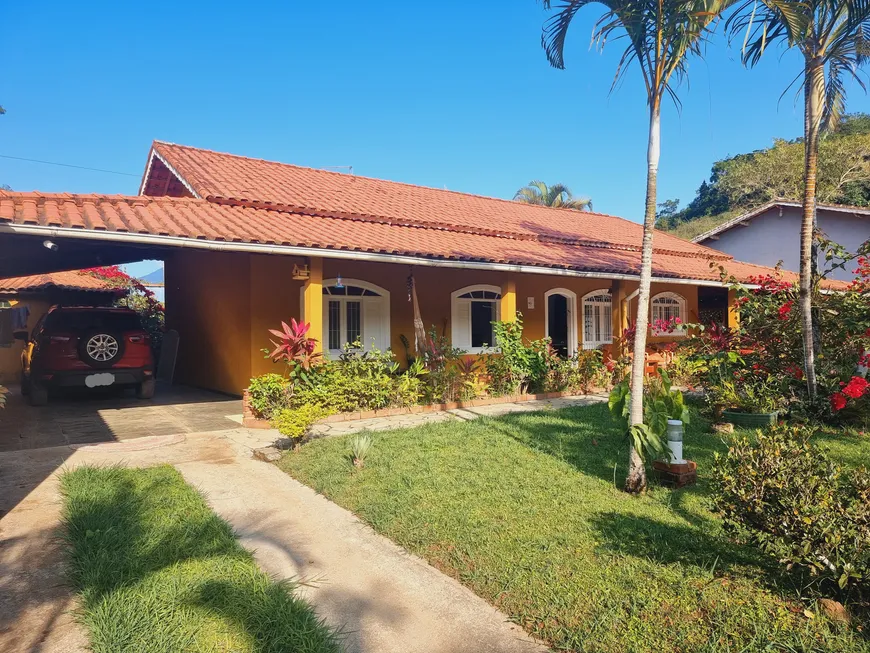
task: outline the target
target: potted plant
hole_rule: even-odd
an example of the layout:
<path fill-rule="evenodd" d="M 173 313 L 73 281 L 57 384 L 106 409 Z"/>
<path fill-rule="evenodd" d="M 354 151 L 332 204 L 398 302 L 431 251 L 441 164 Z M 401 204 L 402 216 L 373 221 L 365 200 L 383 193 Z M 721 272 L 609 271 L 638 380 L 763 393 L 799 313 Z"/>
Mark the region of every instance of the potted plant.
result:
<path fill-rule="evenodd" d="M 726 406 L 722 414 L 723 420 L 737 426 L 754 427 L 770 426 L 777 422 L 779 412 L 784 406 L 784 395 L 782 386 L 772 377 L 762 374 L 747 374 L 738 372 L 733 380 L 728 380 L 708 389 L 714 403 Z"/>

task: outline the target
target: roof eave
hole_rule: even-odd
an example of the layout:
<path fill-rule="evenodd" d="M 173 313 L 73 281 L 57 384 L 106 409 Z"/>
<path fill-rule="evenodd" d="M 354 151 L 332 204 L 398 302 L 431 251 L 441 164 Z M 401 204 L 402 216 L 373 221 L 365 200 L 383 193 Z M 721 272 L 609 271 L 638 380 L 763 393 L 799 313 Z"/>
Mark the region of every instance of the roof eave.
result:
<path fill-rule="evenodd" d="M 61 238 L 108 241 L 133 244 L 230 252 L 241 252 L 357 260 L 434 267 L 445 267 L 585 278 L 638 281 L 639 274 L 613 273 L 533 265 L 454 259 L 340 249 L 330 249 L 300 246 L 221 241 L 194 238 L 108 231 L 95 231 L 63 227 L 53 227 L 37 225 L 22 225 L 0 222 L 0 233 L 46 236 Z M 724 282 L 707 279 L 653 276 L 653 282 L 716 287 L 725 287 Z"/>

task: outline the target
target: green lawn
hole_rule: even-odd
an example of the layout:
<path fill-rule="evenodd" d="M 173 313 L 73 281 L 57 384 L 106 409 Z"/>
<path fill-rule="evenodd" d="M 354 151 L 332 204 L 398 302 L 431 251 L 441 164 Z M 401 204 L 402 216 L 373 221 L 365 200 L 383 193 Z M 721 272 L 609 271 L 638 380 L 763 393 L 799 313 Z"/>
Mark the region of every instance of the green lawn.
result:
<path fill-rule="evenodd" d="M 61 477 L 67 540 L 70 546 L 71 579 L 82 600 L 81 619 L 89 630 L 93 651 L 110 653 L 245 652 L 280 652 L 333 653 L 341 650 L 336 637 L 316 616 L 309 605 L 293 596 L 293 585 L 273 582 L 259 569 L 250 554 L 238 544 L 229 525 L 212 512 L 203 499 L 170 465 L 145 469 L 81 467 Z"/>
<path fill-rule="evenodd" d="M 699 463 L 702 479 L 696 487 L 674 492 L 657 487 L 641 498 L 628 496 L 613 485 L 625 476 L 625 444 L 612 424 L 605 405 L 519 415 L 462 423 L 443 423 L 373 435 L 374 443 L 363 470 L 354 470 L 348 459 L 348 438 L 322 438 L 288 454 L 279 463 L 283 470 L 349 509 L 379 531 L 461 581 L 534 634 L 560 650 L 581 651 L 870 651 L 870 643 L 854 630 L 834 625 L 822 618 L 808 619 L 792 580 L 780 577 L 755 551 L 733 545 L 722 535 L 719 520 L 708 511 L 706 474 L 714 451 L 725 447 L 701 422 L 687 430 L 686 453 Z M 858 457 L 849 444 L 838 444 L 839 455 Z"/>

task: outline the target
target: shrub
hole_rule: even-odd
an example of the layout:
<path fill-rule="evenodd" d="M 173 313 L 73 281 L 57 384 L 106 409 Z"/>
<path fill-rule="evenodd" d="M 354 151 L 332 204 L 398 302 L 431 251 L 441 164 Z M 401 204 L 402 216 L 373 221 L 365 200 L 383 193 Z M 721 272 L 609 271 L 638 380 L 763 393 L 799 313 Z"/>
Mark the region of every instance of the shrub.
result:
<path fill-rule="evenodd" d="M 366 433 L 361 433 L 354 436 L 350 441 L 351 449 L 351 459 L 354 466 L 361 469 L 364 466 L 367 455 L 373 443 L 370 435 Z"/>
<path fill-rule="evenodd" d="M 311 426 L 317 421 L 331 414 L 334 412 L 316 404 L 306 404 L 295 408 L 284 408 L 277 412 L 273 418 L 272 424 L 283 436 L 291 441 L 294 445 L 298 445 L 308 433 Z"/>
<path fill-rule="evenodd" d="M 567 389 L 573 392 L 579 392 L 585 394 L 589 393 L 593 387 L 602 387 L 607 385 L 609 373 L 605 364 L 603 352 L 599 349 L 579 350 L 572 359 L 568 378 Z"/>
<path fill-rule="evenodd" d="M 768 431 L 758 431 L 753 439 L 741 436 L 733 442 L 725 456 L 717 455 L 714 465 L 714 506 L 723 516 L 726 528 L 739 539 L 754 544 L 790 568 L 797 566 L 808 569 L 812 574 L 834 581 L 841 589 L 861 585 L 866 591 L 870 569 L 870 476 L 865 469 L 849 472 L 831 461 L 825 453 L 811 443 L 812 430 L 802 427 L 780 425 Z"/>
<path fill-rule="evenodd" d="M 819 399 L 813 403 L 808 400 L 802 347 L 800 313 L 798 309 L 799 293 L 796 284 L 784 281 L 778 273 L 750 278 L 752 289 L 724 276 L 736 293 L 741 319 L 738 328 L 732 332 L 720 327 L 700 329 L 690 343 L 695 346 L 697 360 L 706 364 L 703 382 L 712 403 L 756 412 L 785 411 L 809 421 L 867 421 L 870 416 L 870 394 L 860 382 L 853 382 L 853 378 L 863 378 L 866 372 L 861 362 L 870 362 L 870 313 L 866 309 L 870 293 L 870 260 L 859 256 L 856 280 L 844 292 L 822 294 L 817 288 L 813 295 L 814 321 L 818 343 L 816 370 Z"/>
<path fill-rule="evenodd" d="M 289 405 L 292 394 L 292 389 L 286 378 L 278 374 L 270 373 L 251 379 L 248 389 L 249 395 L 249 405 L 256 416 L 265 419 L 271 419 L 276 411 Z"/>
<path fill-rule="evenodd" d="M 382 352 L 376 349 L 364 351 L 357 342 L 347 344 L 337 360 L 325 362 L 294 382 L 293 406 L 317 404 L 334 411 L 343 412 L 380 409 L 393 405 L 403 405 L 407 402 L 415 403 L 419 396 L 419 383 L 409 378 L 403 381 L 397 376 L 398 364 L 393 360 L 391 352 Z"/>
<path fill-rule="evenodd" d="M 428 372 L 424 394 L 427 401 L 437 403 L 453 402 L 463 398 L 463 386 L 471 379 L 463 377 L 463 367 L 462 358 L 466 352 L 459 348 L 454 348 L 446 337 L 438 334 L 434 325 L 427 335 L 425 351 L 423 353 L 423 361 Z"/>
<path fill-rule="evenodd" d="M 298 322 L 292 317 L 289 324 L 281 322 L 281 330 L 270 329 L 269 332 L 279 340 L 272 342 L 274 349 L 270 351 L 264 350 L 273 362 L 283 362 L 287 364 L 290 378 L 302 377 L 307 374 L 314 368 L 323 362 L 322 354 L 315 351 L 317 347 L 317 340 L 307 336 L 311 324 Z"/>
<path fill-rule="evenodd" d="M 635 449 L 642 458 L 646 455 L 657 457 L 665 452 L 664 437 L 666 433 L 668 420 L 680 420 L 687 424 L 690 420 L 690 414 L 685 404 L 682 392 L 673 388 L 669 377 L 666 371 L 661 371 L 659 376 L 645 377 L 643 406 L 644 416 L 643 424 L 629 425 L 631 394 L 629 380 L 625 379 L 615 386 L 609 395 L 608 406 L 613 417 L 627 433 Z"/>

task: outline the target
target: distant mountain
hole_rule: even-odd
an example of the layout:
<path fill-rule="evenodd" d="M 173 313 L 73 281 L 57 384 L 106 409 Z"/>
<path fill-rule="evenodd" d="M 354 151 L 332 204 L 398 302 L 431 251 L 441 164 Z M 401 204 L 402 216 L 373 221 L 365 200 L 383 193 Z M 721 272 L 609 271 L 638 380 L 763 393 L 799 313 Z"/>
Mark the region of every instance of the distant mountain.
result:
<path fill-rule="evenodd" d="M 161 267 L 146 275 L 142 276 L 139 280 L 146 285 L 151 284 L 164 284 L 164 269 Z"/>

